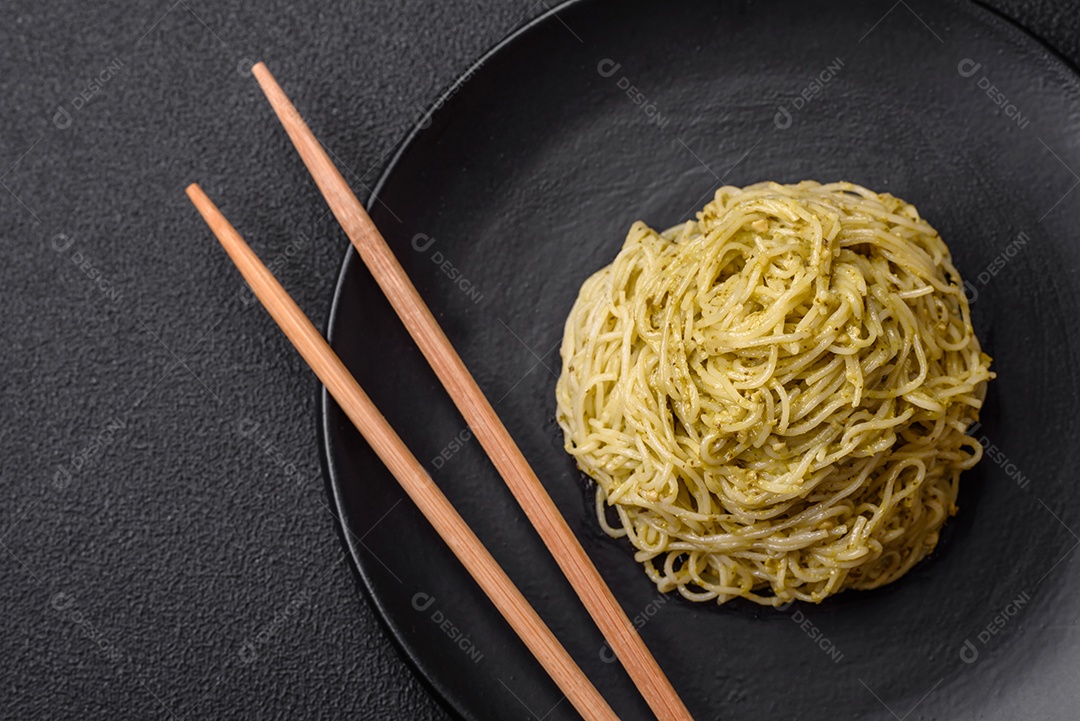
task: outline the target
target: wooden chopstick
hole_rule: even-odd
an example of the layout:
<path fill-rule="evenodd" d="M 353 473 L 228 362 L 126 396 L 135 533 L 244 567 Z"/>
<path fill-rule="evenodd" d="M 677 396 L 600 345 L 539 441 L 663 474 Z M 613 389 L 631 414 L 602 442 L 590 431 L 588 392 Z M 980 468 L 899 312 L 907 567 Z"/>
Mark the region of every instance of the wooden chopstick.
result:
<path fill-rule="evenodd" d="M 263 62 L 255 65 L 252 71 L 338 221 L 496 467 L 585 606 L 659 720 L 671 721 L 692 719 L 685 706 L 528 463 L 354 193 Z"/>
<path fill-rule="evenodd" d="M 375 406 L 311 322 L 220 211 L 196 183 L 185 191 L 266 309 L 410 497 L 580 714 L 590 721 L 619 721 L 616 715 L 441 491 Z"/>

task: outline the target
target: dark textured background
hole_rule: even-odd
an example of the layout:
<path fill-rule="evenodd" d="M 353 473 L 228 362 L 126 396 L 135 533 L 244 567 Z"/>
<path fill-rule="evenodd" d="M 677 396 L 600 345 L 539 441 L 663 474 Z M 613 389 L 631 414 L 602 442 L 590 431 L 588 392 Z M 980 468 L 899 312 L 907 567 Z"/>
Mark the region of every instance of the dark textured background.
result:
<path fill-rule="evenodd" d="M 239 279 L 182 194 L 185 184 L 199 179 L 321 326 L 347 241 L 330 219 L 271 112 L 246 69 L 257 58 L 268 62 L 320 136 L 367 187 L 375 182 L 390 153 L 440 91 L 496 41 L 545 8 L 544 3 L 279 3 L 165 2 L 133 4 L 4 3 L 0 33 L 0 287 L 6 314 L 0 339 L 0 456 L 4 502 L 0 514 L 0 718 L 447 718 L 398 656 L 357 589 L 327 507 L 315 436 L 315 382 L 265 314 L 251 303 Z M 1080 13 L 1073 2 L 990 2 L 1076 63 L 1080 63 Z"/>

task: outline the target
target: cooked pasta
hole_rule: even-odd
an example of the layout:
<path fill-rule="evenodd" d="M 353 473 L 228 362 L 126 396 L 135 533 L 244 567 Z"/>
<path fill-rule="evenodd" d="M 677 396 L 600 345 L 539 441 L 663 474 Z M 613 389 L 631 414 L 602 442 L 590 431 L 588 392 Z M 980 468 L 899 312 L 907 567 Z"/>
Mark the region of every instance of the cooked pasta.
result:
<path fill-rule="evenodd" d="M 615 260 L 585 282 L 566 322 L 556 401 L 566 449 L 595 484 L 598 520 L 610 535 L 628 538 L 648 575 L 662 591 L 676 590 L 690 600 L 725 602 L 738 596 L 773 607 L 794 600 L 818 602 L 847 588 L 871 589 L 898 579 L 935 548 L 943 522 L 955 512 L 959 475 L 981 459 L 981 446 L 965 432 L 977 418 L 991 373 L 971 324 L 969 306 L 947 246 L 912 204 L 853 184 L 804 182 L 792 185 L 761 183 L 744 188 L 721 187 L 695 219 L 661 233 L 635 222 Z"/>

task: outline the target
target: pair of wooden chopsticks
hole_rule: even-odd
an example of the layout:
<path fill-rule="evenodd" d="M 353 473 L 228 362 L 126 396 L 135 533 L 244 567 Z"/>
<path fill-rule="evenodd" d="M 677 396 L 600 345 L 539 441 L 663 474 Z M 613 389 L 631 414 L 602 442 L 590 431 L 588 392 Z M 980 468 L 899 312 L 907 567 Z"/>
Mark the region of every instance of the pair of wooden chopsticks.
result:
<path fill-rule="evenodd" d="M 686 708 L 560 513 L 352 190 L 264 64 L 258 62 L 252 71 L 337 219 L 569 581 L 658 719 L 669 721 L 692 719 Z M 204 192 L 193 183 L 186 192 L 264 306 L 409 495 L 581 715 L 590 720 L 618 718 L 403 443 L 313 325 Z"/>

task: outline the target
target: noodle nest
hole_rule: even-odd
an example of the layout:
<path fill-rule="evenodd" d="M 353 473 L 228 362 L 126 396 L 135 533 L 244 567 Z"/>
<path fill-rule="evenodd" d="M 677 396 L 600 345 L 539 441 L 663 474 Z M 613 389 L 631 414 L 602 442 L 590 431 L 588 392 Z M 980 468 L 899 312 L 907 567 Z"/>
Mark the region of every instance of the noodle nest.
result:
<path fill-rule="evenodd" d="M 898 579 L 935 548 L 943 522 L 955 513 L 959 475 L 980 460 L 982 447 L 965 433 L 977 419 L 991 371 L 971 325 L 969 306 L 947 245 L 910 203 L 851 184 L 806 181 L 793 185 L 761 183 L 742 188 L 722 187 L 694 220 L 658 233 L 641 222 L 634 223 L 616 259 L 585 282 L 565 324 L 561 375 L 557 384 L 557 419 L 564 432 L 566 449 L 597 485 L 597 518 L 609 535 L 628 538 L 645 570 L 661 591 L 677 590 L 689 600 L 725 602 L 739 596 L 772 607 L 796 600 L 818 602 L 847 588 L 871 589 Z"/>

